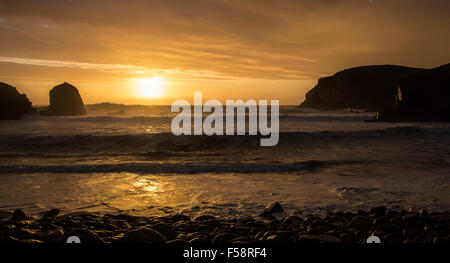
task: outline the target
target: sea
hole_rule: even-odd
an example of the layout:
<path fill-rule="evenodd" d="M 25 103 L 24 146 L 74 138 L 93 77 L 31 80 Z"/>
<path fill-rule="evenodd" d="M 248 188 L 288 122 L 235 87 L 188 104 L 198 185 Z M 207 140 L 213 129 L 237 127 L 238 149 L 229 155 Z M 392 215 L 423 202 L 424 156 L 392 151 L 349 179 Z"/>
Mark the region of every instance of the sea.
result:
<path fill-rule="evenodd" d="M 278 202 L 283 206 L 285 215 L 323 215 L 329 212 L 366 210 L 370 207 L 383 205 L 390 209 L 425 209 L 429 211 L 450 211 L 450 123 L 366 122 L 374 118 L 375 113 L 355 110 L 323 111 L 281 105 L 279 121 L 279 143 L 272 147 L 260 147 L 260 136 L 176 136 L 171 133 L 171 122 L 176 113 L 170 112 L 170 106 L 87 106 L 88 115 L 77 117 L 27 116 L 20 120 L 0 121 L 0 211 L 12 211 L 19 208 L 36 218 L 52 208 L 57 208 L 63 213 L 84 211 L 98 214 L 123 213 L 147 216 L 161 216 L 181 213 L 191 216 L 207 214 L 227 218 L 255 217 L 271 204 Z"/>

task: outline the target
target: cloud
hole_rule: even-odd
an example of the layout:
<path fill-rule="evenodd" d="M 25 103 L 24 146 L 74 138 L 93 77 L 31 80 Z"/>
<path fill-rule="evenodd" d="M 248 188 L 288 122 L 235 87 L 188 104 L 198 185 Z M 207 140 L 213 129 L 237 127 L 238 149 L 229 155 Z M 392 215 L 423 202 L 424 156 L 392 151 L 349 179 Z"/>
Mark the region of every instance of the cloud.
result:
<path fill-rule="evenodd" d="M 415 0 L 381 1 L 347 0 L 251 0 L 247 1 L 227 0 L 202 0 L 194 1 L 176 0 L 154 1 L 133 0 L 127 1 L 109 0 L 87 1 L 76 0 L 70 1 L 48 0 L 44 1 L 0 0 L 0 14 L 15 31 L 1 31 L 0 56 L 35 60 L 58 61 L 62 64 L 108 71 L 134 71 L 134 67 L 143 67 L 145 71 L 160 70 L 182 73 L 187 72 L 186 76 L 224 77 L 267 79 L 314 79 L 323 75 L 331 74 L 345 67 L 369 64 L 400 64 L 427 67 L 446 62 L 450 56 L 450 37 L 448 33 L 450 1 L 438 0 L 421 1 Z M 192 72 L 209 72 L 197 75 Z"/>
<path fill-rule="evenodd" d="M 172 79 L 181 79 L 186 78 L 193 79 L 197 78 L 202 79 L 232 79 L 234 78 L 219 73 L 208 71 L 184 71 L 176 68 L 174 69 L 157 69 L 153 68 L 151 69 L 141 66 L 132 65 L 114 64 L 81 63 L 79 62 L 63 61 L 51 60 L 35 59 L 0 56 L 0 62 L 27 65 L 50 67 L 65 68 L 99 71 L 110 73 L 131 75 L 135 76 L 144 75 L 155 75 L 168 77 Z"/>
<path fill-rule="evenodd" d="M 44 66 L 51 67 L 65 67 L 70 68 L 89 69 L 103 71 L 113 71 L 111 72 L 118 71 L 128 73 L 136 73 L 136 71 L 143 71 L 147 68 L 136 66 L 131 65 L 111 64 L 104 64 L 86 63 L 70 62 L 64 61 L 48 60 L 34 59 L 24 58 L 4 57 L 0 56 L 0 62 L 6 62 L 19 64 L 32 65 Z"/>

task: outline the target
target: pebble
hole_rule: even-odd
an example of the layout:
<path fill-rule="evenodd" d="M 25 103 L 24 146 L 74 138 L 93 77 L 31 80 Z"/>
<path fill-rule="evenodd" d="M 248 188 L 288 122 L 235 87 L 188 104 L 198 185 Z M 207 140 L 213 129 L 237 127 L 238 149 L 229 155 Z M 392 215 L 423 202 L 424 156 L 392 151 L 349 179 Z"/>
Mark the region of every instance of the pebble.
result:
<path fill-rule="evenodd" d="M 28 220 L 28 218 L 24 212 L 20 209 L 18 209 L 14 211 L 12 215 L 12 220 L 15 221 Z"/>
<path fill-rule="evenodd" d="M 214 216 L 204 215 L 200 216 L 199 216 L 194 219 L 195 222 L 210 220 L 214 220 L 215 218 Z"/>
<path fill-rule="evenodd" d="M 56 216 L 59 214 L 59 210 L 57 209 L 52 209 L 50 210 L 45 213 L 44 212 L 43 218 L 55 217 Z"/>
<path fill-rule="evenodd" d="M 379 217 L 384 216 L 387 210 L 386 207 L 382 206 L 380 206 L 378 207 L 370 208 L 369 211 L 369 216 L 373 218 L 375 218 Z"/>
<path fill-rule="evenodd" d="M 277 202 L 273 204 L 269 207 L 269 212 L 272 213 L 282 213 L 284 212 L 282 207 L 280 203 Z"/>
<path fill-rule="evenodd" d="M 197 244 L 212 243 L 216 244 L 231 243 L 237 244 L 258 242 L 281 243 L 297 242 L 306 243 L 351 243 L 358 242 L 362 243 L 371 235 L 379 236 L 384 243 L 416 243 L 420 242 L 435 243 L 448 243 L 450 239 L 450 212 L 429 213 L 420 209 L 399 212 L 380 207 L 371 208 L 368 212 L 361 210 L 354 212 L 330 212 L 324 217 L 309 215 L 305 217 L 287 216 L 281 220 L 276 219 L 272 214 L 282 210 L 282 206 L 276 203 L 262 213 L 263 219 L 247 217 L 245 218 L 223 219 L 209 215 L 200 215 L 192 221 L 188 216 L 181 214 L 163 217 L 141 217 L 124 214 L 114 215 L 109 214 L 102 217 L 84 212 L 79 212 L 61 216 L 56 208 L 48 211 L 42 219 L 29 219 L 23 211 L 19 209 L 10 214 L 10 220 L 0 220 L 0 243 L 7 242 L 36 243 L 57 243 L 65 242 L 68 236 L 74 235 L 80 237 L 83 243 L 170 243 Z"/>
<path fill-rule="evenodd" d="M 178 234 L 174 227 L 164 223 L 156 223 L 158 224 L 151 225 L 151 228 L 157 231 L 167 238 L 169 240 L 171 240 L 176 239 L 176 238 Z"/>
<path fill-rule="evenodd" d="M 268 211 L 263 211 L 263 212 L 259 214 L 259 217 L 267 219 L 275 219 L 275 217 Z"/>
<path fill-rule="evenodd" d="M 189 243 L 194 244 L 205 244 L 210 242 L 206 239 L 201 237 L 197 237 L 192 239 L 189 241 Z"/>
<path fill-rule="evenodd" d="M 129 230 L 127 229 L 132 229 L 132 226 L 127 222 L 122 222 L 120 225 L 121 228 L 124 229 Z"/>
<path fill-rule="evenodd" d="M 64 235 L 64 231 L 62 229 L 58 228 L 56 229 L 50 230 L 46 232 L 45 232 L 41 235 L 42 237 L 41 239 L 46 242 L 52 243 L 56 243 L 61 242 Z"/>
<path fill-rule="evenodd" d="M 292 225 L 297 225 L 301 223 L 302 221 L 301 219 L 296 216 L 290 216 L 286 217 L 283 221 L 283 224 Z"/>
<path fill-rule="evenodd" d="M 174 222 L 183 221 L 190 221 L 190 218 L 187 216 L 182 214 L 178 214 L 171 217 L 171 218 Z"/>

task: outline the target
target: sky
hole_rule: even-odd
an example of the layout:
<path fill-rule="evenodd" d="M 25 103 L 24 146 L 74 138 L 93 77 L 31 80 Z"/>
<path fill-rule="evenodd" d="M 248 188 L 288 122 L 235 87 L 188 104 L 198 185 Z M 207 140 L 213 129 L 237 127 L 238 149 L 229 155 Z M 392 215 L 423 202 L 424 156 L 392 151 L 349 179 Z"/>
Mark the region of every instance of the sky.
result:
<path fill-rule="evenodd" d="M 307 91 L 314 87 L 318 78 L 329 75 L 346 68 L 364 65 L 389 64 L 430 68 L 450 62 L 450 0 L 220 0 L 127 0 L 0 0 L 0 81 L 14 86 L 29 97 L 36 106 L 48 104 L 48 92 L 54 86 L 66 81 L 78 87 L 86 104 L 108 102 L 132 104 L 169 104 L 178 99 L 192 99 L 194 91 L 202 91 L 204 99 L 279 99 L 281 104 L 293 105 L 302 102 Z M 148 98 L 142 90 L 156 87 L 140 87 L 141 79 L 160 79 L 158 96 Z"/>

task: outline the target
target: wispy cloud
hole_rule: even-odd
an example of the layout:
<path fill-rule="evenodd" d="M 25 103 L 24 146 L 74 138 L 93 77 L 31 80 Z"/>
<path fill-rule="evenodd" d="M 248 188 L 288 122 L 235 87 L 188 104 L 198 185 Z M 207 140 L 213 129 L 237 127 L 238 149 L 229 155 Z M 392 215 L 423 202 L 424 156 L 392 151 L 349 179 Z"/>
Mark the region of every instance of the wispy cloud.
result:
<path fill-rule="evenodd" d="M 139 71 L 145 71 L 147 68 L 133 65 L 111 64 L 106 64 L 88 63 L 65 61 L 51 60 L 47 60 L 26 58 L 8 57 L 0 56 L 0 62 L 6 62 L 19 64 L 34 65 L 38 66 L 59 67 L 71 68 L 88 69 L 103 71 L 113 72 L 130 73 L 135 73 Z"/>
<path fill-rule="evenodd" d="M 119 64 L 108 64 L 88 63 L 68 61 L 50 60 L 26 58 L 10 57 L 0 56 L 0 62 L 12 63 L 26 65 L 43 66 L 47 67 L 70 68 L 99 71 L 131 75 L 159 75 L 172 78 L 173 79 L 182 79 L 187 78 L 191 79 L 195 78 L 206 79 L 230 79 L 231 77 L 216 72 L 208 71 L 181 70 L 177 68 L 171 69 L 162 69 L 148 68 L 143 66 Z"/>

